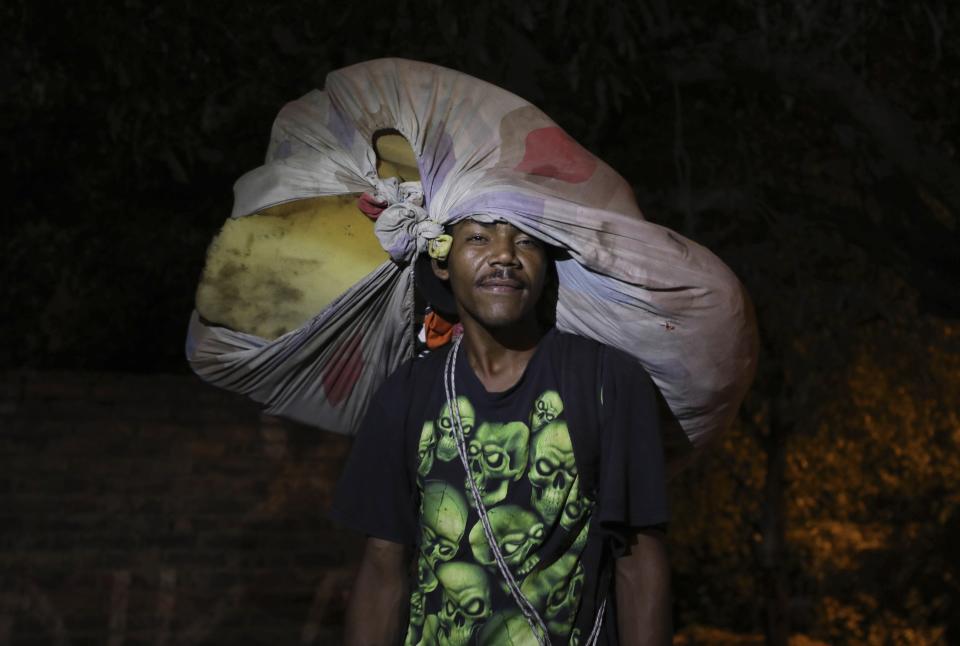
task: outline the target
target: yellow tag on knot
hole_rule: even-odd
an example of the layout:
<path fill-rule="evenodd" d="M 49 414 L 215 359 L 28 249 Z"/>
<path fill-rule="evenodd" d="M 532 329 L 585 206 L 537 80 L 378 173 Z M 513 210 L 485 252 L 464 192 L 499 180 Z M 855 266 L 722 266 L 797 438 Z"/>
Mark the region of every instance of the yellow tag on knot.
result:
<path fill-rule="evenodd" d="M 442 261 L 446 259 L 451 247 L 452 241 L 452 237 L 447 234 L 442 234 L 428 241 L 428 253 L 431 258 Z"/>

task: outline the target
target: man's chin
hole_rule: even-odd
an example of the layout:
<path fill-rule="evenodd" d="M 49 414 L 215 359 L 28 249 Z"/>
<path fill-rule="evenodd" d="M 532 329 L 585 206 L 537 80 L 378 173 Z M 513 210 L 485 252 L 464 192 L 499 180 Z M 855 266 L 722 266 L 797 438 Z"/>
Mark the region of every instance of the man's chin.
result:
<path fill-rule="evenodd" d="M 536 325 L 536 318 L 529 312 L 488 312 L 480 316 L 474 317 L 477 322 L 487 329 L 494 331 L 507 331 L 513 329 L 525 328 L 529 326 Z"/>
<path fill-rule="evenodd" d="M 532 306 L 527 299 L 478 298 L 469 303 L 461 303 L 458 309 L 486 329 L 492 331 L 503 332 L 515 330 L 520 331 L 537 326 L 536 308 Z"/>

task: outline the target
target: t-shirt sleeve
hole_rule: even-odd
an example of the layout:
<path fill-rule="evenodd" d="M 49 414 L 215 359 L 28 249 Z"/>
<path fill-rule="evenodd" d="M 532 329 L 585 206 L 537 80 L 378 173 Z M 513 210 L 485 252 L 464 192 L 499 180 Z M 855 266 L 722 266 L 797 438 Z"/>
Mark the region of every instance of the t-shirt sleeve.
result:
<path fill-rule="evenodd" d="M 604 362 L 601 395 L 601 439 L 598 472 L 598 520 L 603 528 L 623 534 L 629 530 L 665 525 L 669 518 L 667 500 L 664 456 L 660 432 L 659 414 L 653 381 L 634 357 L 607 347 L 607 356 Z"/>
<path fill-rule="evenodd" d="M 408 404 L 409 366 L 405 363 L 378 391 L 356 435 L 348 458 L 336 487 L 329 516 L 336 522 L 377 538 L 407 545 L 415 544 L 418 499 L 410 468 L 405 428 Z"/>

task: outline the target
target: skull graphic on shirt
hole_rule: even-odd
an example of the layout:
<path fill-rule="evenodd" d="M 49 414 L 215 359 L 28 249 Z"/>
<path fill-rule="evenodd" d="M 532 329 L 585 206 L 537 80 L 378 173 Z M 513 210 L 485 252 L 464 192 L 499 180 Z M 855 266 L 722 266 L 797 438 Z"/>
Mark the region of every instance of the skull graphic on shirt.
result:
<path fill-rule="evenodd" d="M 480 623 L 492 614 L 491 591 L 488 577 L 483 568 L 471 563 L 454 562 L 442 564 L 436 572 L 443 592 L 441 609 L 437 614 L 437 642 L 442 646 L 464 646 L 469 643 Z"/>
<path fill-rule="evenodd" d="M 532 485 L 531 502 L 533 506 L 548 525 L 552 525 L 560 513 L 567 499 L 569 490 L 578 474 L 572 446 L 566 423 L 561 421 L 548 424 L 535 436 L 530 449 L 528 477 Z"/>
<path fill-rule="evenodd" d="M 470 467 L 470 474 L 481 493 L 481 499 L 484 505 L 492 505 L 500 502 L 506 498 L 510 482 L 521 479 L 527 464 L 529 441 L 529 431 L 525 423 L 517 421 L 504 424 L 484 423 L 477 428 L 472 439 L 468 443 L 468 463 Z"/>
<path fill-rule="evenodd" d="M 478 643 L 483 644 L 502 644 L 512 646 L 539 646 L 539 642 L 528 623 L 519 610 L 509 609 L 494 614 L 484 625 L 479 634 Z"/>
<path fill-rule="evenodd" d="M 592 510 L 594 504 L 592 500 L 586 496 L 581 494 L 580 487 L 580 478 L 574 478 L 572 487 L 567 495 L 560 521 L 560 526 L 569 531 L 575 528 L 579 522 Z"/>
<path fill-rule="evenodd" d="M 425 591 L 418 589 L 411 594 L 409 606 L 409 623 L 403 646 L 415 646 L 421 642 L 421 633 L 425 618 Z"/>
<path fill-rule="evenodd" d="M 558 392 L 553 390 L 547 390 L 537 397 L 530 415 L 529 425 L 532 432 L 536 433 L 550 423 L 556 420 L 563 411 L 564 407 L 563 403 Z"/>
<path fill-rule="evenodd" d="M 430 563 L 421 551 L 418 557 L 417 564 L 417 589 L 425 593 L 431 592 L 436 588 L 437 584 L 436 576 Z"/>
<path fill-rule="evenodd" d="M 542 570 L 535 571 L 525 579 L 521 586 L 521 591 L 541 613 L 551 632 L 558 633 L 569 633 L 574 622 L 584 579 L 584 570 L 576 555 L 568 553 L 550 566 Z"/>
<path fill-rule="evenodd" d="M 456 439 L 454 433 L 454 415 L 448 403 L 444 403 L 436 422 L 435 434 L 437 434 L 436 459 L 446 462 L 453 460 L 457 455 Z M 455 401 L 459 411 L 465 443 L 469 441 L 472 435 L 475 423 L 475 415 L 474 408 L 464 396 L 458 396 Z"/>
<path fill-rule="evenodd" d="M 425 483 L 422 499 L 422 539 L 421 552 L 430 567 L 435 567 L 437 563 L 451 560 L 457 552 L 466 527 L 468 511 L 466 502 L 462 494 L 445 482 L 437 480 L 430 480 Z"/>
<path fill-rule="evenodd" d="M 433 465 L 436 440 L 434 426 L 434 422 L 428 421 L 423 425 L 418 443 L 418 472 L 419 476 L 424 477 L 428 474 Z"/>
<path fill-rule="evenodd" d="M 503 505 L 489 509 L 488 516 L 494 538 L 500 548 L 506 563 L 517 576 L 521 577 L 527 574 L 538 562 L 537 555 L 530 552 L 543 540 L 545 533 L 544 525 L 535 514 L 515 505 Z M 477 522 L 469 533 L 469 540 L 474 558 L 480 563 L 486 566 L 492 566 L 496 570 L 495 559 L 480 521 Z"/>

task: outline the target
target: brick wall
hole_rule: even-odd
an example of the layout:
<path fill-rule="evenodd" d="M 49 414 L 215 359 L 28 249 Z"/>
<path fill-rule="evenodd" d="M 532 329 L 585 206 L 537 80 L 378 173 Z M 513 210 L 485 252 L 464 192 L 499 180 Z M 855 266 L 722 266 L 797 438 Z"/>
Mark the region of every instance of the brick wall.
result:
<path fill-rule="evenodd" d="M 67 373 L 9 373 L 0 377 L 0 645 L 67 644 L 182 646 L 197 644 L 338 644 L 345 600 L 361 544 L 357 536 L 330 526 L 323 513 L 350 442 L 346 438 L 261 415 L 253 404 L 203 384 L 195 377 Z"/>

